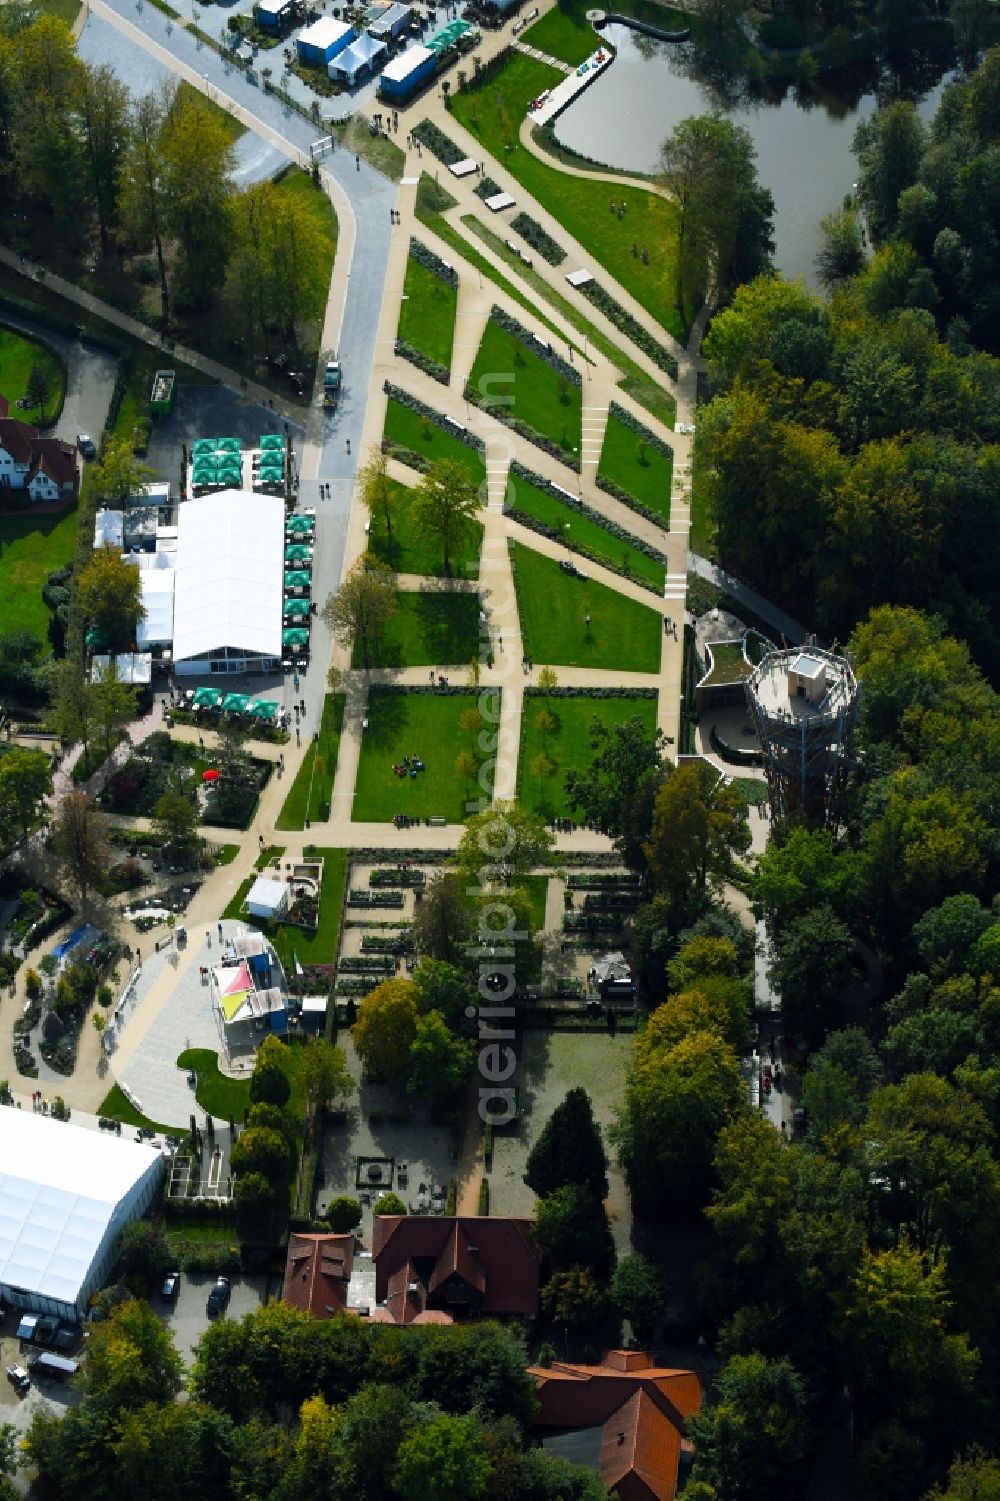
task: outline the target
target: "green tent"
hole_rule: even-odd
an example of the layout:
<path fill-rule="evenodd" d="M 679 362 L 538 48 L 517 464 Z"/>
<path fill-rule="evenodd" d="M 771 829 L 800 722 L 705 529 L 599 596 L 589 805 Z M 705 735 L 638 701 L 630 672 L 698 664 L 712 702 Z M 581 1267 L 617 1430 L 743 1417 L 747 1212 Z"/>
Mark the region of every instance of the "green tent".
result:
<path fill-rule="evenodd" d="M 92 627 L 86 632 L 85 643 L 85 647 L 100 650 L 107 648 L 109 644 L 108 638 L 103 631 L 96 627 Z"/>
<path fill-rule="evenodd" d="M 248 712 L 251 718 L 267 722 L 274 721 L 279 706 L 277 701 L 258 700 L 250 704 Z"/>
<path fill-rule="evenodd" d="M 208 438 L 204 438 L 193 441 L 191 452 L 193 458 L 204 456 L 214 456 L 216 449 L 216 440 Z"/>
<path fill-rule="evenodd" d="M 309 644 L 309 630 L 301 627 L 292 627 L 283 629 L 282 640 L 284 646 L 296 646 L 303 647 Z"/>
<path fill-rule="evenodd" d="M 287 534 L 302 536 L 312 535 L 315 530 L 315 518 L 299 514 L 293 514 L 286 518 L 285 529 Z"/>
<path fill-rule="evenodd" d="M 250 701 L 248 695 L 231 691 L 225 697 L 222 703 L 222 712 L 239 713 L 245 712 Z"/>
<path fill-rule="evenodd" d="M 282 485 L 284 478 L 284 473 L 282 469 L 272 466 L 262 466 L 258 473 L 257 483 L 261 485 Z"/>
<path fill-rule="evenodd" d="M 223 695 L 220 690 L 205 686 L 196 689 L 192 700 L 192 707 L 196 709 L 204 709 L 213 710 L 219 707 L 222 701 Z"/>
<path fill-rule="evenodd" d="M 282 434 L 267 434 L 261 436 L 259 440 L 259 448 L 262 452 L 269 451 L 279 451 L 283 453 L 287 442 Z"/>
<path fill-rule="evenodd" d="M 303 565 L 311 565 L 312 548 L 301 544 L 296 543 L 286 546 L 284 557 L 286 564 Z"/>
<path fill-rule="evenodd" d="M 235 437 L 227 437 L 216 440 L 216 446 L 219 451 L 238 454 L 242 452 L 242 445 L 240 439 Z"/>
<path fill-rule="evenodd" d="M 286 593 L 294 592 L 298 590 L 305 590 L 308 595 L 311 589 L 311 578 L 308 572 L 301 570 L 294 570 L 285 572 L 284 579 L 284 586 Z"/>
<path fill-rule="evenodd" d="M 308 618 L 310 611 L 310 602 L 304 598 L 285 598 L 283 608 L 284 617 Z"/>

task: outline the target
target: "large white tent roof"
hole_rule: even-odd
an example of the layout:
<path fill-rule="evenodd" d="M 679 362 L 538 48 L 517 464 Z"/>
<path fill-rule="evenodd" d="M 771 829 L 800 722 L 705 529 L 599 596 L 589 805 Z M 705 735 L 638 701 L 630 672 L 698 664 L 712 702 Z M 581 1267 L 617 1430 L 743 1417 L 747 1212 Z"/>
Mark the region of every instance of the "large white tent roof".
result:
<path fill-rule="evenodd" d="M 130 559 L 140 567 L 142 601 L 145 608 L 145 614 L 138 624 L 136 638 L 139 647 L 171 644 L 174 632 L 174 599 L 176 576 L 173 553 L 144 553 Z"/>
<path fill-rule="evenodd" d="M 225 490 L 186 501 L 180 508 L 178 521 L 177 578 L 174 595 L 173 656 L 177 662 L 230 647 L 251 655 L 281 657 L 285 509 L 282 497 L 234 490 Z"/>
<path fill-rule="evenodd" d="M 120 1203 L 155 1164 L 150 1148 L 11 1107 L 0 1107 L 0 1283 L 72 1304 L 76 1299 Z"/>

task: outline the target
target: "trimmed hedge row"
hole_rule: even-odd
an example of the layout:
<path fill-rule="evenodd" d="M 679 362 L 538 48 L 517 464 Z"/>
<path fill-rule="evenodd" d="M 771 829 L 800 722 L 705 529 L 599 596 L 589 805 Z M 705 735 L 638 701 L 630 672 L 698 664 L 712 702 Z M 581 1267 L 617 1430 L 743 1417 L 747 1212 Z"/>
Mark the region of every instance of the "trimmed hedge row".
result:
<path fill-rule="evenodd" d="M 603 514 L 580 500 L 573 500 L 573 509 L 602 528 L 615 538 L 628 544 L 659 564 L 666 566 L 668 560 L 664 554 L 643 540 L 635 537 L 617 523 L 607 518 Z M 514 459 L 510 466 L 510 473 L 516 475 L 564 504 L 569 504 L 567 497 L 553 483 L 541 476 L 535 474 Z"/>
<path fill-rule="evenodd" d="M 509 43 L 469 77 L 465 76 L 464 82 L 457 86 L 459 92 L 475 92 L 486 86 L 505 68 L 513 53 L 514 49 Z"/>
<path fill-rule="evenodd" d="M 534 334 L 498 305 L 494 304 L 491 309 L 490 320 L 518 340 L 532 353 L 546 364 L 571 385 L 582 388 L 582 376 L 577 369 L 559 356 L 546 342 L 539 339 Z"/>
<path fill-rule="evenodd" d="M 603 492 L 608 494 L 634 512 L 665 530 L 669 530 L 669 522 L 662 515 L 638 500 L 615 483 L 598 474 L 595 483 L 597 488 Z"/>
<path fill-rule="evenodd" d="M 650 430 L 630 412 L 612 400 L 609 405 L 609 418 L 614 417 L 624 426 L 634 433 L 655 452 L 672 460 L 673 451 L 669 444 Z"/>
<path fill-rule="evenodd" d="M 589 281 L 578 289 L 597 307 L 639 348 L 675 381 L 678 375 L 678 365 L 675 356 L 664 346 L 654 339 L 632 315 L 596 281 Z"/>
<path fill-rule="evenodd" d="M 435 157 L 445 165 L 449 167 L 466 158 L 466 153 L 462 150 L 442 131 L 431 121 L 424 119 L 411 132 L 412 136 L 428 148 Z"/>
<path fill-rule="evenodd" d="M 383 385 L 384 394 L 424 418 L 466 445 L 485 455 L 485 444 L 481 438 L 458 425 L 451 423 L 444 415 L 404 389 L 386 380 Z"/>
<path fill-rule="evenodd" d="M 502 191 L 501 187 L 495 180 L 488 176 L 484 176 L 479 182 L 473 190 L 475 195 L 484 201 L 489 198 L 494 196 Z"/>
<path fill-rule="evenodd" d="M 129 347 L 120 357 L 115 383 L 110 401 L 104 429 L 105 434 L 113 434 L 127 389 L 133 361 L 133 350 Z"/>
<path fill-rule="evenodd" d="M 547 694 L 542 688 L 528 686 L 523 689 L 523 697 L 559 698 L 618 699 L 658 699 L 658 689 L 644 686 L 630 687 L 609 686 L 605 687 L 560 686 L 550 689 Z M 558 860 L 563 861 L 563 856 L 561 852 Z"/>
<path fill-rule="evenodd" d="M 53 311 L 48 308 L 18 297 L 3 290 L 0 294 L 0 308 L 28 317 L 53 331 L 74 339 L 80 335 L 81 327 L 72 320 Z"/>
<path fill-rule="evenodd" d="M 397 337 L 394 342 L 394 352 L 397 357 L 403 358 L 439 383 L 448 386 L 450 379 L 450 370 L 431 358 L 404 339 Z"/>
<path fill-rule="evenodd" d="M 551 265 L 557 266 L 565 260 L 567 254 L 562 248 L 535 219 L 522 211 L 511 222 L 511 228 L 517 233 Z"/>
<path fill-rule="evenodd" d="M 416 238 L 411 237 L 409 244 L 409 256 L 415 261 L 440 279 L 453 289 L 457 289 L 459 282 L 458 272 Z"/>

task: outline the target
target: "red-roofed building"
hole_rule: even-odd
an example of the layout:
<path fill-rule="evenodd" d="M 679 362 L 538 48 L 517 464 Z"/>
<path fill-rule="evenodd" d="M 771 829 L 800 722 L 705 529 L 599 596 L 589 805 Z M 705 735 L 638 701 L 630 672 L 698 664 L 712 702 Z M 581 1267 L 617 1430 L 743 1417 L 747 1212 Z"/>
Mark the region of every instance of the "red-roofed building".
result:
<path fill-rule="evenodd" d="M 31 425 L 8 417 L 5 411 L 0 417 L 0 501 L 4 491 L 27 492 L 32 501 L 42 503 L 73 499 L 77 493 L 79 477 L 78 455 L 73 446 L 55 438 L 40 436 L 37 429 Z"/>
<path fill-rule="evenodd" d="M 345 1310 L 353 1262 L 354 1237 L 349 1234 L 328 1234 L 292 1233 L 290 1237 L 282 1295 L 284 1301 L 318 1319 L 327 1319 Z"/>
<path fill-rule="evenodd" d="M 539 1403 L 535 1426 L 544 1430 L 542 1445 L 596 1468 L 604 1484 L 624 1501 L 674 1501 L 682 1455 L 689 1455 L 692 1447 L 684 1435 L 687 1419 L 701 1408 L 701 1385 L 696 1372 L 656 1367 L 645 1352 L 615 1350 L 607 1352 L 600 1366 L 555 1362 L 549 1367 L 530 1367 L 530 1374 L 535 1378 Z"/>
<path fill-rule="evenodd" d="M 467 1315 L 502 1316 L 535 1316 L 538 1311 L 538 1256 L 531 1239 L 529 1220 L 466 1216 L 447 1217 L 419 1216 L 377 1216 L 374 1225 L 373 1251 L 376 1279 L 376 1302 L 396 1324 L 438 1322 Z"/>

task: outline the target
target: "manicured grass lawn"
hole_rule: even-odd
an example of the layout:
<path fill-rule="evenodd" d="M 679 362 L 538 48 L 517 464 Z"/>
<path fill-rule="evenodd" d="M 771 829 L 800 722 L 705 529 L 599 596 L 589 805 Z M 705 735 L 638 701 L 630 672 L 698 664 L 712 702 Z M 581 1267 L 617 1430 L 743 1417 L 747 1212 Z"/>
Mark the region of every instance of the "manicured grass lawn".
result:
<path fill-rule="evenodd" d="M 370 694 L 356 783 L 352 816 L 355 821 L 389 822 L 397 812 L 419 817 L 442 815 L 452 823 L 462 822 L 466 815 L 466 787 L 455 769 L 456 756 L 467 747 L 467 736 L 458 723 L 463 710 L 477 707 L 477 694 L 381 693 L 375 691 Z M 392 769 L 410 754 L 421 757 L 426 769 L 415 777 L 397 778 Z M 473 796 L 482 796 L 480 789 L 469 787 Z"/>
<path fill-rule="evenodd" d="M 194 1070 L 197 1077 L 195 1096 L 198 1105 L 213 1116 L 224 1120 L 232 1117 L 240 1123 L 250 1104 L 250 1089 L 248 1080 L 237 1080 L 226 1077 L 219 1070 L 217 1052 L 205 1049 L 187 1049 L 177 1057 L 177 1067 L 187 1071 Z"/>
<path fill-rule="evenodd" d="M 600 459 L 598 473 L 653 510 L 669 525 L 672 460 L 644 444 L 639 434 L 628 427 L 612 412 L 609 416 Z"/>
<path fill-rule="evenodd" d="M 457 290 L 411 256 L 408 260 L 404 286 L 404 297 L 400 309 L 398 336 L 439 364 L 450 369 L 457 307 Z"/>
<path fill-rule="evenodd" d="M 560 5 L 550 11 L 525 31 L 521 39 L 525 43 L 574 66 L 582 62 L 601 45 L 601 37 L 586 20 L 582 12 L 567 14 Z"/>
<path fill-rule="evenodd" d="M 555 730 L 543 736 L 536 723 L 540 711 L 546 708 L 545 697 L 532 695 L 524 700 L 523 730 L 518 772 L 518 798 L 521 803 L 535 810 L 548 820 L 554 817 L 571 817 L 575 815 L 564 790 L 567 771 L 588 772 L 595 753 L 590 742 L 590 725 L 595 718 L 608 728 L 616 727 L 635 717 L 641 718 L 645 729 L 652 734 L 656 727 L 657 700 L 649 698 L 552 697 L 547 707 L 556 723 Z M 536 757 L 548 756 L 552 771 L 542 776 L 533 768 Z"/>
<path fill-rule="evenodd" d="M 0 389 L 10 404 L 10 416 L 43 428 L 50 426 L 61 409 L 66 383 L 66 372 L 62 362 L 47 345 L 0 325 Z M 16 401 L 25 396 L 30 372 L 36 363 L 43 369 L 48 383 L 48 398 L 42 407 L 17 408 Z"/>
<path fill-rule="evenodd" d="M 691 524 L 689 544 L 692 551 L 702 556 L 712 558 L 715 552 L 717 530 L 710 499 L 710 467 L 705 450 L 705 443 L 696 438 L 693 446 L 691 468 Z"/>
<path fill-rule="evenodd" d="M 55 17 L 64 21 L 66 25 L 72 28 L 78 16 L 81 7 L 80 0 L 42 0 L 38 8 L 43 14 Z"/>
<path fill-rule="evenodd" d="M 521 885 L 530 902 L 530 926 L 532 934 L 538 933 L 544 928 L 546 904 L 549 876 L 541 874 L 533 874 L 524 878 Z"/>
<path fill-rule="evenodd" d="M 711 650 L 713 669 L 708 681 L 714 683 L 726 683 L 748 676 L 752 670 L 746 659 L 740 642 L 711 643 Z"/>
<path fill-rule="evenodd" d="M 23 627 L 31 630 L 45 642 L 50 614 L 42 599 L 41 590 L 49 574 L 73 559 L 79 508 L 75 505 L 61 515 L 34 516 L 29 510 L 0 514 L 0 633 Z"/>
<path fill-rule="evenodd" d="M 102 1101 L 97 1112 L 99 1116 L 120 1120 L 124 1125 L 138 1127 L 151 1127 L 160 1134 L 187 1135 L 189 1127 L 187 1123 L 170 1125 L 153 1121 L 135 1109 L 124 1094 L 119 1085 L 114 1084 Z M 123 1132 L 123 1139 L 129 1139 Z"/>
<path fill-rule="evenodd" d="M 518 134 L 528 101 L 560 81 L 562 75 L 547 65 L 517 53 L 487 89 L 453 96 L 453 113 L 518 181 L 639 301 L 661 325 L 677 338 L 686 338 L 687 326 L 676 306 L 677 211 L 675 205 L 659 195 L 639 188 L 572 177 L 537 159 L 520 144 Z M 633 244 L 650 250 L 648 266 L 631 253 Z M 611 200 L 627 205 L 623 218 L 610 211 Z"/>
<path fill-rule="evenodd" d="M 561 447 L 569 455 L 579 449 L 581 438 L 581 389 L 566 380 L 521 340 L 491 320 L 487 324 L 469 379 L 475 390 L 493 391 L 501 401 L 501 411 L 516 418 Z"/>
<path fill-rule="evenodd" d="M 519 543 L 512 550 L 513 573 L 526 654 L 536 663 L 652 673 L 659 671 L 662 633 L 661 616 L 652 609 L 626 598 L 590 578 L 578 579 L 563 573 L 557 562 Z M 584 618 L 589 611 L 592 620 L 588 631 Z"/>
<path fill-rule="evenodd" d="M 510 475 L 509 495 L 515 507 L 527 513 L 548 527 L 571 549 L 578 543 L 616 567 L 626 566 L 633 575 L 652 584 L 661 592 L 665 578 L 665 567 L 635 547 L 614 536 L 603 527 L 581 514 L 577 508 L 536 487 L 519 476 Z"/>
<path fill-rule="evenodd" d="M 280 830 L 303 830 L 307 819 L 323 821 L 329 818 L 346 694 L 326 695 L 318 739 L 309 746 L 274 826 Z"/>
<path fill-rule="evenodd" d="M 433 422 L 393 399 L 388 402 L 385 424 L 385 435 L 391 442 L 420 454 L 430 461 L 445 458 L 457 460 L 467 467 L 474 482 L 481 485 L 485 479 L 485 468 L 482 452 L 463 443 Z"/>
<path fill-rule="evenodd" d="M 397 610 L 386 624 L 382 637 L 371 654 L 371 667 L 455 666 L 468 664 L 479 652 L 479 597 L 471 593 L 451 594 L 402 592 L 397 595 Z M 360 649 L 356 644 L 352 664 L 356 668 L 362 666 Z"/>
<path fill-rule="evenodd" d="M 439 541 L 415 525 L 410 515 L 411 488 L 396 482 L 390 482 L 393 496 L 392 537 L 386 534 L 384 520 L 379 514 L 373 517 L 368 542 L 370 550 L 397 573 L 444 577 L 443 555 Z M 451 575 L 458 578 L 474 578 L 478 576 L 483 527 L 478 521 L 466 526 L 453 550 Z"/>

